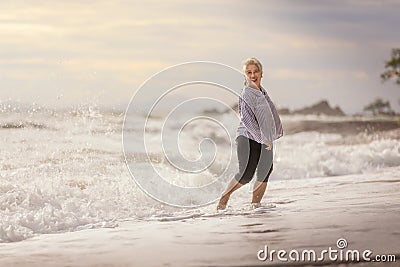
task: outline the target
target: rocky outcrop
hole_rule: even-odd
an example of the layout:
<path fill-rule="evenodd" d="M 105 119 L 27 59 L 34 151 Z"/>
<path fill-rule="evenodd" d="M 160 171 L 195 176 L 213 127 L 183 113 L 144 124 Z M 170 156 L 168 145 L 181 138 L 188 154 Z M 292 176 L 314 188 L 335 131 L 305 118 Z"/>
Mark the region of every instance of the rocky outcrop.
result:
<path fill-rule="evenodd" d="M 294 114 L 311 115 L 309 114 L 315 115 L 319 115 L 340 116 L 345 116 L 345 113 L 338 107 L 332 108 L 326 100 L 322 100 L 322 101 L 308 107 L 292 111 L 291 111 L 287 108 L 278 108 L 278 113 L 281 115 L 289 115 Z M 236 102 L 232 107 L 232 110 L 237 111 L 238 105 Z M 229 111 L 230 110 L 226 110 L 224 113 Z"/>
<path fill-rule="evenodd" d="M 296 110 L 292 111 L 290 114 L 294 114 L 311 115 L 309 114 L 315 115 L 319 115 L 340 116 L 345 116 L 345 113 L 338 107 L 332 108 L 326 100 L 323 100 L 311 106 Z"/>

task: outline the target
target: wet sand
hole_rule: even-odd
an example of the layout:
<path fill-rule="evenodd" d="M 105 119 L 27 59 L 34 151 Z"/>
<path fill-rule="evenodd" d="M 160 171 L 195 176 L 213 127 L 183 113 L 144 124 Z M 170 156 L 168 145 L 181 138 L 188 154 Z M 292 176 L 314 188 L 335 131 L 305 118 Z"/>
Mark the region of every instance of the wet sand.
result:
<path fill-rule="evenodd" d="M 266 245 L 271 249 L 299 250 L 314 249 L 318 252 L 329 247 L 337 249 L 336 242 L 339 238 L 345 238 L 348 244 L 347 249 L 372 250 L 374 255 L 379 253 L 397 255 L 397 264 L 400 260 L 400 204 L 400 186 L 399 167 L 394 167 L 383 174 L 378 172 L 374 177 L 364 178 L 356 175 L 326 178 L 271 182 L 264 202 L 273 204 L 277 207 L 258 212 L 247 210 L 246 203 L 238 203 L 233 195 L 231 206 L 226 213 L 218 214 L 214 213 L 214 205 L 201 209 L 200 213 L 192 212 L 193 216 L 182 219 L 155 218 L 139 221 L 121 221 L 117 227 L 88 230 L 58 234 L 42 235 L 20 242 L 0 244 L 0 266 L 196 266 L 286 266 L 339 265 L 339 263 L 328 261 L 312 263 L 297 262 L 259 261 L 256 253 Z M 358 263 L 357 266 L 399 266 L 395 263 L 378 263 Z M 247 194 L 246 189 L 237 194 Z"/>
<path fill-rule="evenodd" d="M 389 131 L 396 130 L 400 129 L 400 119 L 394 117 L 383 120 L 373 119 L 374 118 L 359 120 L 355 119 L 351 119 L 349 116 L 347 121 L 342 121 L 328 120 L 324 121 L 320 120 L 293 120 L 287 121 L 283 120 L 283 127 L 286 134 L 293 134 L 301 132 L 315 131 L 321 133 L 337 133 L 343 136 L 355 135 L 360 134 L 375 134 L 379 132 Z"/>

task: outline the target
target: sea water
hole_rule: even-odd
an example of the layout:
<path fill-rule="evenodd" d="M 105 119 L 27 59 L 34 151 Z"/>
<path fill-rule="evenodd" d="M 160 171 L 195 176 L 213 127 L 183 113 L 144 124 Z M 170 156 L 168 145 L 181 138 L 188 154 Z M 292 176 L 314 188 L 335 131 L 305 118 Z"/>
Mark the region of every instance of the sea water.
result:
<path fill-rule="evenodd" d="M 177 141 L 174 133 L 182 127 L 180 120 L 165 125 L 162 118 L 151 119 L 145 132 L 148 143 L 147 152 L 136 150 L 135 139 L 127 149 L 122 142 L 122 129 L 139 135 L 143 134 L 143 116 L 139 115 L 130 119 L 124 126 L 125 115 L 123 111 L 101 111 L 97 107 L 84 106 L 65 110 L 4 108 L 0 113 L 0 137 L 2 146 L 0 152 L 0 242 L 20 241 L 38 234 L 57 233 L 100 227 L 116 227 L 121 220 L 150 220 L 156 218 L 180 218 L 193 217 L 207 210 L 214 210 L 214 205 L 196 209 L 183 209 L 175 208 L 157 201 L 142 191 L 127 168 L 126 159 L 134 160 L 133 167 L 139 169 L 145 178 L 148 173 L 149 161 L 169 182 L 179 186 L 201 186 L 217 180 L 227 163 L 237 166 L 233 132 L 222 130 L 214 123 L 200 120 L 186 128 L 179 137 L 181 158 L 190 161 L 203 157 L 214 158 L 213 165 L 188 179 L 188 175 L 176 168 L 166 159 L 162 144 L 172 145 Z M 274 143 L 274 171 L 270 177 L 271 184 L 286 190 L 303 179 L 315 178 L 321 181 L 339 176 L 347 176 L 351 179 L 365 179 L 378 176 L 382 173 L 399 173 L 400 159 L 399 129 L 388 132 L 378 132 L 372 135 L 361 134 L 344 137 L 337 133 L 301 132 L 283 137 Z M 217 114 L 213 117 L 234 131 L 237 121 L 232 114 Z M 250 200 L 249 187 L 235 195 L 240 203 Z M 169 153 L 171 161 L 180 155 Z M 282 121 L 291 121 L 294 117 L 285 117 Z M 166 135 L 159 143 L 161 131 Z M 209 137 L 213 142 L 201 142 Z"/>

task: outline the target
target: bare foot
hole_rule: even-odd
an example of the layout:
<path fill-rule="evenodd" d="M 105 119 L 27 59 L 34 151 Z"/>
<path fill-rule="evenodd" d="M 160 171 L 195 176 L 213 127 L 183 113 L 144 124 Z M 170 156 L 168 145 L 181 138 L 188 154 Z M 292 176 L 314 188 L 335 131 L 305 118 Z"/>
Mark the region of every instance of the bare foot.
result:
<path fill-rule="evenodd" d="M 224 210 L 226 209 L 226 205 L 224 205 L 218 204 L 217 207 L 217 211 Z"/>
<path fill-rule="evenodd" d="M 251 202 L 251 209 L 255 209 L 261 207 L 261 203 L 257 202 L 253 202 L 252 204 Z"/>
<path fill-rule="evenodd" d="M 222 196 L 217 206 L 217 210 L 225 210 L 229 199 L 229 195 L 225 195 L 223 196 Z"/>

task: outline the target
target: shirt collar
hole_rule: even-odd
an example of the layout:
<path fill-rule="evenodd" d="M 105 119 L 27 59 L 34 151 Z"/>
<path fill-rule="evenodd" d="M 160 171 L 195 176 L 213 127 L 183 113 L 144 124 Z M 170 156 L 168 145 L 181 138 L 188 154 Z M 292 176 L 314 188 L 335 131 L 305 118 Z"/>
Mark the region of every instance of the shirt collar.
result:
<path fill-rule="evenodd" d="M 263 96 L 268 95 L 265 89 L 265 87 L 264 89 L 261 85 L 261 91 L 260 89 L 252 88 L 254 87 L 245 86 L 245 89 L 249 90 L 249 91 L 258 96 Z"/>

